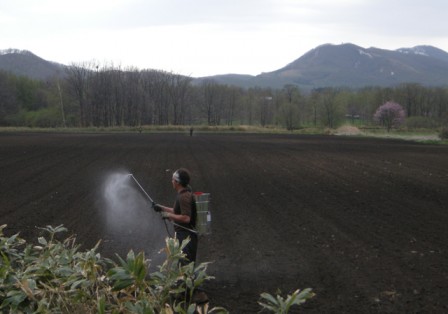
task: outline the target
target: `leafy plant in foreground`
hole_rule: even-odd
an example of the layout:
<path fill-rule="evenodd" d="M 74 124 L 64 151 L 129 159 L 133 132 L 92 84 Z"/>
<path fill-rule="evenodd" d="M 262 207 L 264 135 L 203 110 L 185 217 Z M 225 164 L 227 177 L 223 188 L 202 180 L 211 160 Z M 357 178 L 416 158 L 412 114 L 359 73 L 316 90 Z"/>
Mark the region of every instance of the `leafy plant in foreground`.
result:
<path fill-rule="evenodd" d="M 294 305 L 300 305 L 304 303 L 315 295 L 310 287 L 301 291 L 299 289 L 289 295 L 285 298 L 282 297 L 280 291 L 278 291 L 276 296 L 267 293 L 263 293 L 260 295 L 261 299 L 258 303 L 265 309 L 275 313 L 281 314 L 285 314 L 289 312 L 290 308 Z"/>
<path fill-rule="evenodd" d="M 211 313 L 228 313 L 224 308 L 216 307 L 209 310 L 209 305 L 198 306 L 192 302 L 194 292 L 206 281 L 213 278 L 206 274 L 208 263 L 202 263 L 195 267 L 194 262 L 181 267 L 179 260 L 185 257 L 181 250 L 189 241 L 180 242 L 173 238 L 167 238 L 164 250 L 167 257 L 164 263 L 158 267 L 158 271 L 148 274 L 149 262 L 143 252 L 136 254 L 131 250 L 124 259 L 117 255 L 118 262 L 102 257 L 97 251 L 100 241 L 93 248 L 81 253 L 73 235 L 61 241 L 57 239 L 58 234 L 67 231 L 63 226 L 41 228 L 48 237 L 39 237 L 37 245 L 28 244 L 16 234 L 10 237 L 4 237 L 5 224 L 0 229 L 0 312 L 5 313 L 118 313 L 139 313 L 143 314 L 160 313 L 202 314 Z M 260 304 L 266 309 L 279 313 L 287 313 L 291 305 L 304 303 L 313 294 L 307 289 L 300 293 L 296 292 L 285 300 L 278 296 L 276 298 L 266 294 L 261 295 L 266 301 Z"/>
<path fill-rule="evenodd" d="M 38 245 L 31 245 L 17 235 L 5 237 L 3 232 L 5 225 L 0 227 L 0 248 L 1 252 L 0 271 L 0 311 L 7 312 L 42 313 L 193 313 L 197 306 L 191 302 L 192 296 L 197 287 L 213 277 L 206 275 L 207 263 L 203 263 L 195 267 L 193 263 L 180 267 L 179 260 L 184 257 L 182 249 L 188 242 L 179 243 L 176 239 L 167 238 L 165 251 L 167 258 L 156 273 L 148 274 L 149 262 L 142 253 L 136 254 L 130 250 L 125 260 L 117 255 L 118 263 L 102 257 L 97 251 L 99 243 L 92 249 L 81 253 L 73 236 L 61 241 L 56 239 L 57 234 L 68 230 L 61 226 L 55 228 L 48 226 L 42 229 L 49 237 L 38 237 Z M 207 312 L 226 313 L 223 308 L 214 308 Z"/>

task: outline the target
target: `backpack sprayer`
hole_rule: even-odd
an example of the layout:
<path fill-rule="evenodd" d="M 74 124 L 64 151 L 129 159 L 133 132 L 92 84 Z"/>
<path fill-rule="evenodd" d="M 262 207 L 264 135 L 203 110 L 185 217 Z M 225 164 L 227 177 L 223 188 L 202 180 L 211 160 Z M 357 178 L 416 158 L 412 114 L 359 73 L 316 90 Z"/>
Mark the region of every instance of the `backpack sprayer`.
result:
<path fill-rule="evenodd" d="M 197 215 L 196 220 L 196 230 L 190 229 L 173 222 L 172 221 L 173 225 L 177 226 L 199 235 L 205 235 L 211 233 L 211 214 L 209 208 L 209 203 L 210 193 L 195 192 L 193 193 L 196 206 Z M 131 172 L 128 176 L 130 176 L 148 199 L 151 203 L 153 207 L 155 203 L 153 200 L 140 184 Z M 164 219 L 165 225 L 166 227 L 166 219 Z M 167 227 L 167 233 L 169 233 Z"/>
<path fill-rule="evenodd" d="M 198 234 L 202 235 L 211 234 L 211 213 L 209 207 L 210 193 L 198 192 L 193 193 L 195 199 L 197 215 L 196 227 Z"/>

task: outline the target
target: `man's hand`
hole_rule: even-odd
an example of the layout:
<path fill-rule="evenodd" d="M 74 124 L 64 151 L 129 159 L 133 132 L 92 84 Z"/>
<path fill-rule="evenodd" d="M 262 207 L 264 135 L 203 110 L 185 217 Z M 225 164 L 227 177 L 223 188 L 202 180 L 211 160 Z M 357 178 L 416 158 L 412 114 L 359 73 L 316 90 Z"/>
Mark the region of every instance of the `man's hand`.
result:
<path fill-rule="evenodd" d="M 153 202 L 152 204 L 152 208 L 155 210 L 153 211 L 160 212 L 162 211 L 162 206 Z"/>
<path fill-rule="evenodd" d="M 164 211 L 160 213 L 162 214 L 161 215 L 163 219 L 169 219 L 170 217 L 169 213 Z"/>

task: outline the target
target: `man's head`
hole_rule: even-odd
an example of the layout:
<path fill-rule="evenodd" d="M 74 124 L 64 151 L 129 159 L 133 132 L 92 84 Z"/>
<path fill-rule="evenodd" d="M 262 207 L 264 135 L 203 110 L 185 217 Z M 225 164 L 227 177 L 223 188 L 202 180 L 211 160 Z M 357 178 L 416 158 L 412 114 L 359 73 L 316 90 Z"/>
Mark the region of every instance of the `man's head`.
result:
<path fill-rule="evenodd" d="M 184 187 L 187 187 L 190 181 L 190 174 L 188 170 L 184 168 L 179 168 L 181 169 L 176 170 L 173 175 L 172 180 Z"/>

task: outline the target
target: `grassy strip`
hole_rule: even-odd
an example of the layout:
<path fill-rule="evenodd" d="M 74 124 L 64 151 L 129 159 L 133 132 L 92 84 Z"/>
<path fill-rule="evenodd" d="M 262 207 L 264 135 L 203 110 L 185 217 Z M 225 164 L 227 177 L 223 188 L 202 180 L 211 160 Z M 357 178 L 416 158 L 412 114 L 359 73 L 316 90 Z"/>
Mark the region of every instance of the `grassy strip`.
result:
<path fill-rule="evenodd" d="M 397 139 L 414 141 L 422 143 L 433 144 L 448 144 L 448 139 L 440 139 L 440 131 L 433 129 L 408 129 L 404 128 L 396 130 L 392 130 L 388 132 L 383 128 L 374 127 L 358 128 L 351 126 L 343 126 L 335 130 L 331 130 L 331 134 L 337 135 L 348 136 L 371 137 L 383 138 L 388 139 Z"/>
<path fill-rule="evenodd" d="M 276 126 L 250 126 L 246 125 L 228 126 L 215 126 L 199 125 L 194 127 L 194 134 L 201 133 L 245 133 L 249 134 L 253 133 L 258 134 L 288 134 L 325 135 L 353 136 L 366 137 L 373 137 L 408 140 L 432 144 L 448 144 L 448 140 L 440 139 L 439 135 L 440 131 L 431 129 L 420 129 L 416 130 L 406 129 L 393 130 L 389 132 L 382 128 L 374 127 L 364 127 L 342 126 L 337 129 L 333 129 L 314 127 L 306 127 L 290 131 Z M 0 127 L 0 133 L 24 133 L 28 132 L 33 133 L 71 133 L 75 134 L 90 133 L 190 133 L 190 126 L 181 126 L 167 125 L 163 126 L 149 125 L 138 127 L 97 127 L 75 128 L 41 128 L 19 127 Z"/>
<path fill-rule="evenodd" d="M 19 127 L 0 127 L 0 132 L 7 133 L 19 132 L 48 133 L 155 133 L 160 132 L 167 133 L 171 132 L 176 133 L 190 133 L 190 126 L 160 125 L 146 125 L 139 127 L 96 127 L 74 128 L 41 128 Z M 265 126 L 267 127 L 242 125 L 234 126 L 215 126 L 199 125 L 194 127 L 194 133 L 208 133 L 253 133 L 276 134 L 324 134 L 324 128 L 304 128 L 292 131 L 274 126 Z"/>

